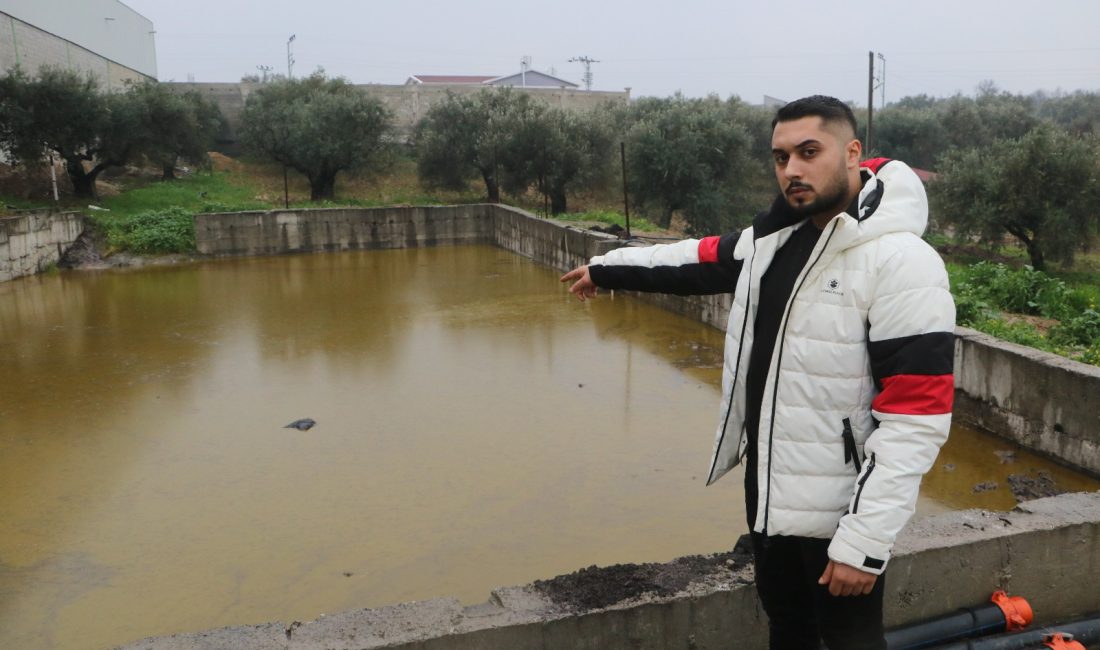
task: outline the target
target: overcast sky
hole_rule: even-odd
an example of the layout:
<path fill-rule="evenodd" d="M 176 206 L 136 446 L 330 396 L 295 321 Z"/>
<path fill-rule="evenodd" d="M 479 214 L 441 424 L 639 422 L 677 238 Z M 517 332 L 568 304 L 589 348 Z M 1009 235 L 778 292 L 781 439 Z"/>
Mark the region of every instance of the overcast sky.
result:
<path fill-rule="evenodd" d="M 679 0 L 671 2 L 568 0 L 538 3 L 495 0 L 403 1 L 271 0 L 261 3 L 234 0 L 124 0 L 126 4 L 154 22 L 160 80 L 236 81 L 265 64 L 284 74 L 287 68 L 286 43 L 293 33 L 294 75 L 304 75 L 319 67 L 357 83 L 401 84 L 412 74 L 507 74 L 519 71 L 521 56 L 531 56 L 533 67 L 582 84 L 583 66 L 568 59 L 586 56 L 600 61 L 592 66 L 595 90 L 632 89 L 633 95 L 735 95 L 758 104 L 765 94 L 789 100 L 818 92 L 867 103 L 868 50 L 885 55 L 886 99 L 888 103 L 907 95 L 971 93 L 982 80 L 993 80 L 1001 89 L 1027 93 L 1039 89 L 1100 91 L 1100 0 L 926 0 L 857 2 L 844 0 L 720 1 Z"/>

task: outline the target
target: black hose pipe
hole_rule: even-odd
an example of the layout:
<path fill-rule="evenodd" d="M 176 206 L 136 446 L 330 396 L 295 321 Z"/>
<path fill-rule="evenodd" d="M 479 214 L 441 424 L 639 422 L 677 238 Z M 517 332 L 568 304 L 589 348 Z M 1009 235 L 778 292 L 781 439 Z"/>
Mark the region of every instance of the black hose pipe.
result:
<path fill-rule="evenodd" d="M 886 637 L 888 650 L 917 650 L 936 647 L 952 641 L 1005 632 L 1026 627 L 1032 620 L 1031 608 L 1023 598 L 1007 596 L 1002 590 L 994 593 L 990 603 L 972 608 L 963 608 L 952 613 L 888 631 Z"/>
<path fill-rule="evenodd" d="M 942 646 L 936 650 L 1023 650 L 1042 649 L 1044 641 L 1047 637 L 1055 633 L 1059 633 L 1072 635 L 1074 640 L 1088 647 L 1100 644 L 1100 613 L 1089 618 L 1062 624 L 1002 635 L 964 641 Z"/>

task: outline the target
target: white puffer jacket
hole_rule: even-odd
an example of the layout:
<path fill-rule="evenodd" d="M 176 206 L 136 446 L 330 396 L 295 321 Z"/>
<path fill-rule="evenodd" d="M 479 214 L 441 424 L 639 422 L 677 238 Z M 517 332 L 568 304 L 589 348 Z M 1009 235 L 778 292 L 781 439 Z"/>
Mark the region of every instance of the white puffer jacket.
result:
<path fill-rule="evenodd" d="M 830 538 L 829 558 L 876 574 L 885 569 L 895 538 L 914 510 L 921 477 L 930 469 L 948 433 L 953 394 L 954 307 L 944 266 L 937 253 L 920 238 L 927 224 L 927 201 L 922 183 L 906 164 L 877 158 L 862 164 L 864 186 L 855 204 L 829 221 L 799 276 L 781 322 L 765 386 L 759 424 L 757 533 Z M 779 247 L 806 221 L 792 217 L 782 196 L 743 233 L 643 248 L 621 248 L 590 261 L 592 279 L 599 287 L 688 294 L 728 292 L 735 281 L 734 300 L 727 327 L 722 404 L 708 483 L 714 482 L 740 462 L 745 450 L 745 383 L 761 280 Z"/>

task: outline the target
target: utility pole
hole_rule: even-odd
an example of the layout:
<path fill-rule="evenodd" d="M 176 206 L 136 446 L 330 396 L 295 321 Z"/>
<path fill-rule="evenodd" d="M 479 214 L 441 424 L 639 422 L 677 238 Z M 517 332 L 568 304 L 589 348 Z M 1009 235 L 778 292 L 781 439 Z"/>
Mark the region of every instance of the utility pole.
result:
<path fill-rule="evenodd" d="M 576 57 L 569 59 L 569 62 L 579 62 L 583 63 L 585 67 L 585 71 L 583 79 L 586 87 L 586 91 L 591 91 L 592 81 L 593 77 L 591 69 L 591 64 L 601 62 L 598 60 L 592 59 L 586 55 L 581 57 Z"/>
<path fill-rule="evenodd" d="M 878 84 L 881 89 L 880 109 L 885 107 L 886 62 L 885 56 L 881 53 L 877 53 L 877 57 L 881 62 L 881 73 L 878 80 Z"/>
<path fill-rule="evenodd" d="M 267 83 L 269 74 L 272 70 L 272 66 L 261 65 L 257 65 L 256 68 L 261 71 L 262 76 L 261 83 Z"/>
<path fill-rule="evenodd" d="M 869 51 L 868 103 L 867 108 L 867 118 L 866 135 L 864 145 L 864 153 L 869 154 L 871 150 L 873 111 L 874 73 L 874 51 Z"/>
<path fill-rule="evenodd" d="M 289 38 L 287 42 L 287 57 L 288 75 L 288 79 L 293 79 L 292 68 L 295 61 L 292 54 L 291 45 L 295 39 L 297 35 L 292 34 Z"/>
<path fill-rule="evenodd" d="M 521 57 L 521 83 L 522 87 L 526 88 L 526 71 L 530 68 L 532 57 L 528 55 Z"/>

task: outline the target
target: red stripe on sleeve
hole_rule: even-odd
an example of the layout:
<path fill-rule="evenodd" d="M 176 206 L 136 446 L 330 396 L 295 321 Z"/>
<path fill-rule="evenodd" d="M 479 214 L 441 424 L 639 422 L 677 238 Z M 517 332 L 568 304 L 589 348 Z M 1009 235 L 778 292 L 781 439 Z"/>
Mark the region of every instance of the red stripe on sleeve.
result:
<path fill-rule="evenodd" d="M 872 409 L 884 413 L 915 415 L 929 415 L 950 413 L 953 405 L 954 389 L 953 374 L 944 375 L 896 375 L 882 379 L 883 390 L 872 402 Z"/>
<path fill-rule="evenodd" d="M 712 236 L 701 239 L 698 246 L 698 258 L 700 263 L 713 263 L 718 261 L 718 248 L 720 236 Z"/>
<path fill-rule="evenodd" d="M 879 169 L 885 164 L 891 160 L 891 159 L 883 157 L 869 159 L 860 163 L 860 167 L 871 169 L 872 172 L 877 174 Z"/>

